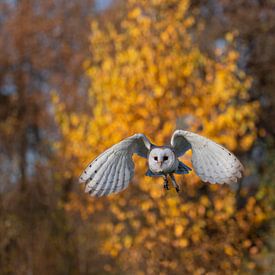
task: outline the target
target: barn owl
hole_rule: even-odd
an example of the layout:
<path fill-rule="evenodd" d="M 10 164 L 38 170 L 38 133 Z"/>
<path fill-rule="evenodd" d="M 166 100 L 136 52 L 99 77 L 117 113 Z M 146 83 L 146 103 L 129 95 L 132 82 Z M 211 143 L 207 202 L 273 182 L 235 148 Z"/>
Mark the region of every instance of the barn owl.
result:
<path fill-rule="evenodd" d="M 229 184 L 237 181 L 242 175 L 243 167 L 239 160 L 230 152 L 220 145 L 200 135 L 188 131 L 180 130 L 176 130 L 172 136 L 170 146 L 157 146 L 151 143 L 145 135 L 141 134 L 136 134 L 121 141 L 105 151 L 89 164 L 79 178 L 79 182 L 86 184 L 85 192 L 89 193 L 92 196 L 101 196 L 119 192 L 125 189 L 128 185 L 134 174 L 134 163 L 132 157 L 134 153 L 148 160 L 148 169 L 145 176 L 156 177 L 163 177 L 164 181 L 164 189 L 169 190 L 168 178 L 170 177 L 173 186 L 179 193 L 179 187 L 175 179 L 174 174 L 188 174 L 192 169 L 178 159 L 190 149 L 192 150 L 192 156 L 191 160 L 194 171 L 204 182 L 216 183 L 220 184 L 225 183 Z"/>

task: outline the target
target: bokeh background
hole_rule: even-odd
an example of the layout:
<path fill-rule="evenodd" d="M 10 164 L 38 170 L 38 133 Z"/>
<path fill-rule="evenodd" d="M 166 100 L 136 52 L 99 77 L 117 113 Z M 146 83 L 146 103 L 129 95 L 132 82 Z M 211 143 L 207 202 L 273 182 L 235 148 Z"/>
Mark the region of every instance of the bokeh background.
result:
<path fill-rule="evenodd" d="M 214 0 L 208 1 L 186 0 L 80 0 L 0 0 L 0 236 L 0 274 L 7 274 L 255 274 L 275 274 L 275 167 L 275 2 L 271 0 Z M 244 177 L 237 185 L 224 186 L 202 183 L 196 175 L 177 177 L 182 192 L 178 195 L 174 191 L 164 192 L 161 179 L 145 178 L 146 160 L 135 157 L 136 173 L 128 189 L 119 194 L 104 198 L 90 198 L 76 181 L 80 172 L 96 155 L 123 138 L 138 132 L 144 133 L 156 144 L 168 143 L 174 129 L 188 129 L 211 138 L 233 151 L 246 166 Z M 190 153 L 182 159 L 190 165 Z"/>

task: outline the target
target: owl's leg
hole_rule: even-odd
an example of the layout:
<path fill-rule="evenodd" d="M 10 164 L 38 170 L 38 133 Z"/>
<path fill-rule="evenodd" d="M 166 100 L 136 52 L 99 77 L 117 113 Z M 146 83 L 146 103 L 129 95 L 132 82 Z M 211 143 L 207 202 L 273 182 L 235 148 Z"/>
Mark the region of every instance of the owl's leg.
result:
<path fill-rule="evenodd" d="M 179 185 L 177 183 L 175 178 L 173 174 L 171 174 L 173 173 L 169 174 L 171 178 L 172 182 L 173 185 L 177 192 L 181 191 L 180 190 Z"/>
<path fill-rule="evenodd" d="M 163 186 L 165 190 L 169 190 L 168 180 L 168 176 L 167 175 L 163 175 L 164 181 L 164 185 Z"/>

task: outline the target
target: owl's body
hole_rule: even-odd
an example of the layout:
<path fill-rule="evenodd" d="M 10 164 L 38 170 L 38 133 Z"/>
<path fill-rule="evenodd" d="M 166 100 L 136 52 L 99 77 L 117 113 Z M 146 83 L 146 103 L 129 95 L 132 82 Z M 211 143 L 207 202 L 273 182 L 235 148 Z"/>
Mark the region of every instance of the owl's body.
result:
<path fill-rule="evenodd" d="M 178 160 L 177 156 L 172 147 L 166 146 L 159 147 L 155 146 L 153 149 L 149 151 L 148 158 L 148 170 L 145 176 L 152 176 L 150 177 L 161 176 L 164 178 L 164 189 L 169 190 L 168 180 L 168 176 L 171 176 L 172 183 L 178 193 L 179 191 L 179 187 L 176 182 L 173 174 L 187 174 L 193 170 L 183 163 Z"/>
<path fill-rule="evenodd" d="M 148 167 L 147 176 L 162 176 L 164 179 L 164 188 L 169 190 L 168 183 L 168 177 L 170 177 L 173 185 L 178 192 L 179 188 L 176 182 L 173 174 L 188 174 L 192 169 L 177 159 L 187 151 L 192 148 L 192 163 L 196 174 L 204 181 L 212 183 L 229 183 L 236 182 L 240 178 L 243 167 L 237 158 L 229 151 L 220 145 L 206 138 L 191 132 L 180 130 L 174 132 L 171 141 L 171 146 L 155 146 L 142 134 L 136 134 L 119 142 L 104 152 L 88 165 L 80 177 L 79 181 L 85 183 L 86 187 L 85 191 L 91 195 L 98 196 L 106 195 L 119 192 L 125 189 L 128 185 L 134 173 L 134 164 L 131 156 L 135 153 L 148 160 Z"/>

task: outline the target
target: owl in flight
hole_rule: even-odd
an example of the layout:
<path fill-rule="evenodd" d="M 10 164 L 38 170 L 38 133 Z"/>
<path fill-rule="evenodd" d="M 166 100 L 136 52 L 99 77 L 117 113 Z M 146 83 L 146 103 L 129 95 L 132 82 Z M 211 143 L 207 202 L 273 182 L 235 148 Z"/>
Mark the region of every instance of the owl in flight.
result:
<path fill-rule="evenodd" d="M 125 189 L 128 185 L 134 174 L 134 163 L 132 157 L 134 153 L 148 160 L 148 169 L 145 176 L 156 177 L 164 177 L 164 189 L 169 190 L 168 177 L 170 177 L 174 188 L 179 192 L 179 187 L 175 180 L 174 174 L 188 174 L 192 169 L 178 159 L 190 149 L 192 150 L 192 165 L 195 172 L 204 182 L 216 183 L 220 184 L 237 182 L 242 175 L 243 167 L 239 160 L 230 152 L 220 145 L 202 136 L 188 131 L 180 130 L 176 130 L 171 139 L 171 145 L 167 146 L 157 146 L 151 143 L 145 135 L 141 134 L 136 134 L 121 141 L 105 151 L 89 164 L 80 177 L 78 182 L 86 184 L 85 192 L 87 192 L 92 196 L 101 196 L 119 192 Z"/>

